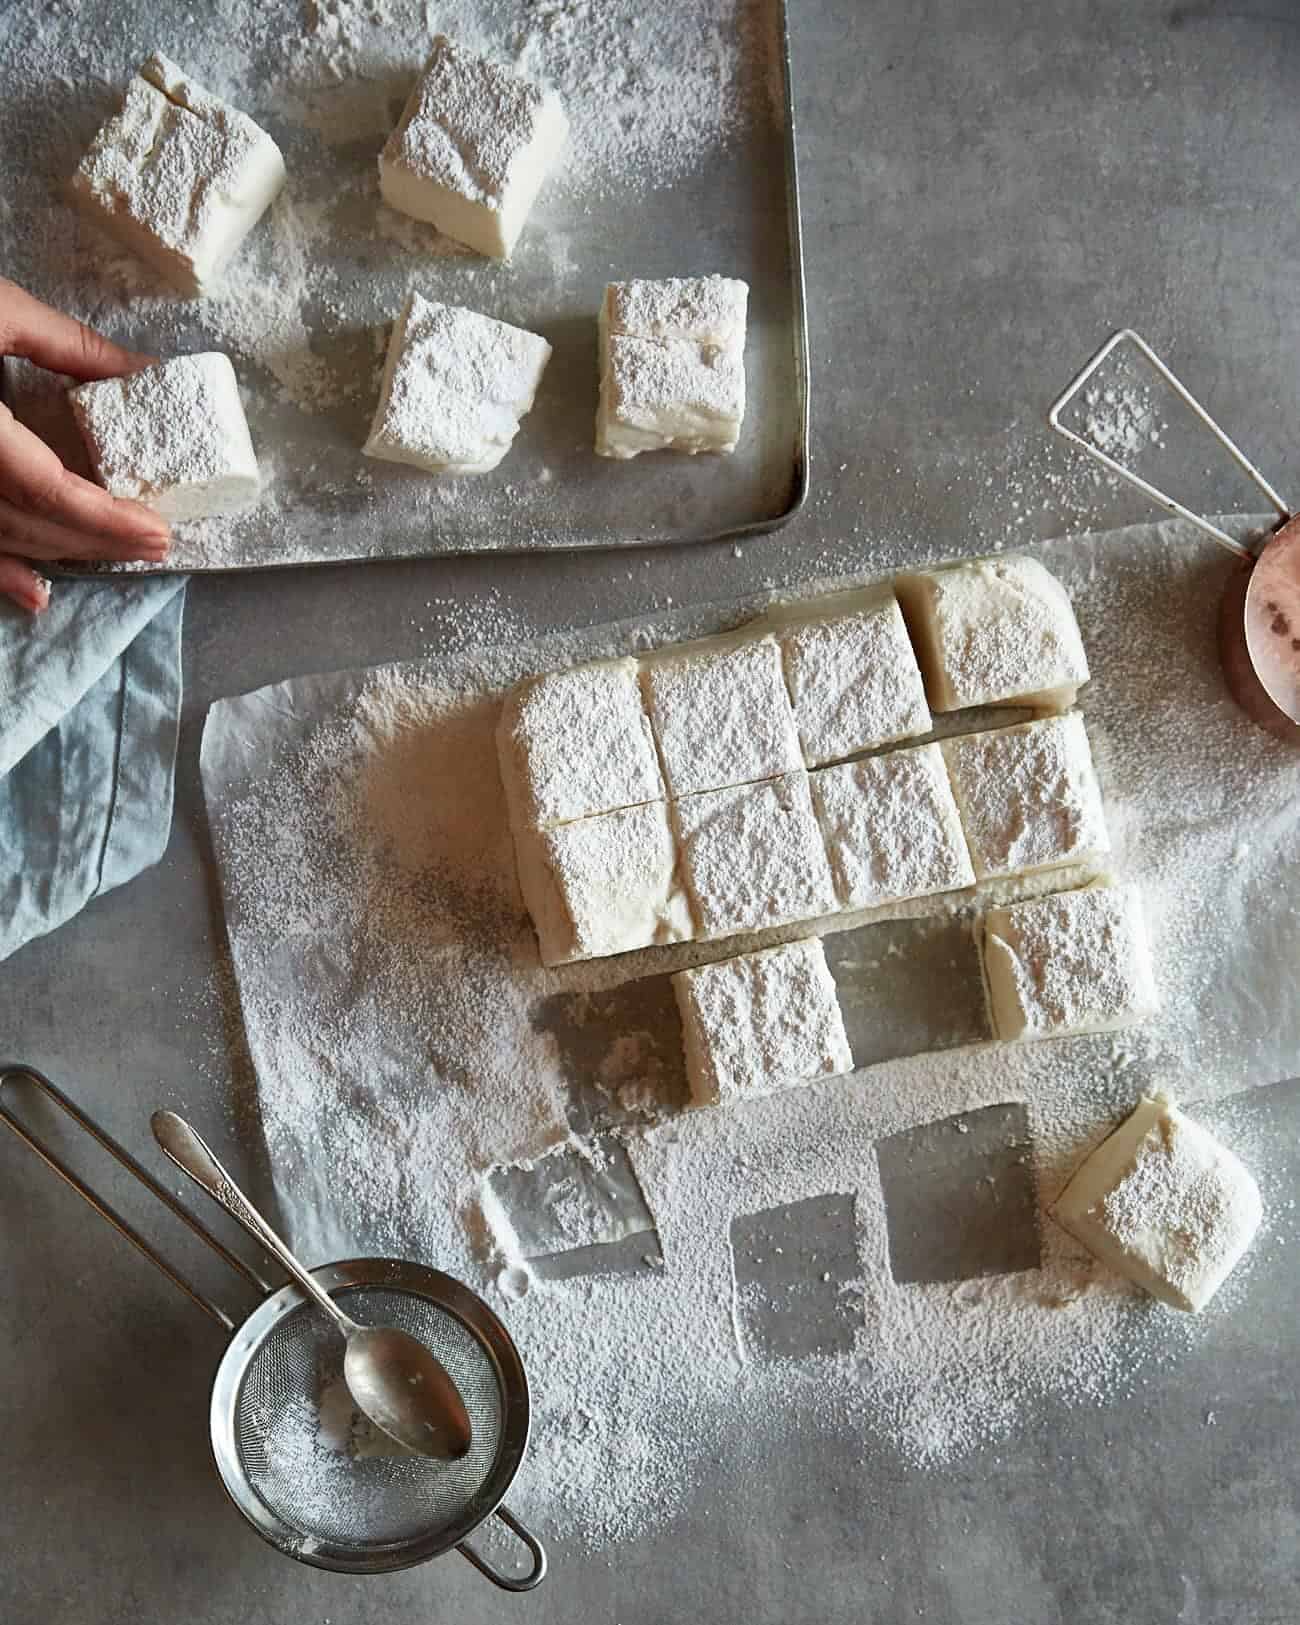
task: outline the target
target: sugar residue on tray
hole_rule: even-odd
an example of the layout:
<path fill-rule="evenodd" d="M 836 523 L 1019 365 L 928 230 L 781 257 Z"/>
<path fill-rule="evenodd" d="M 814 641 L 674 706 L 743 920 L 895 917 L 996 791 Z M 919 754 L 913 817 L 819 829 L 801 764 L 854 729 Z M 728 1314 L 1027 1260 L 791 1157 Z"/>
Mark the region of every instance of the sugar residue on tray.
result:
<path fill-rule="evenodd" d="M 671 1031 L 657 1044 L 654 983 L 637 983 L 645 1007 L 611 1025 L 609 1011 L 628 969 L 617 962 L 541 971 L 514 884 L 493 751 L 494 693 L 523 673 L 709 630 L 698 612 L 463 657 L 455 663 L 294 682 L 217 708 L 204 743 L 204 770 L 271 1167 L 294 1241 L 316 1258 L 382 1250 L 435 1260 L 498 1304 L 528 1363 L 534 1395 L 533 1445 L 511 1505 L 546 1531 L 600 1548 L 668 1522 L 720 1471 L 738 1493 L 784 1439 L 832 1434 L 858 1443 L 866 1495 L 883 1454 L 904 1471 L 931 1469 L 1034 1424 L 1053 1407 L 1117 1403 L 1246 1311 L 1259 1262 L 1294 1241 L 1295 1224 L 1244 1096 L 1234 1095 L 1224 1132 L 1262 1180 L 1268 1222 L 1251 1255 L 1202 1318 L 1178 1317 L 1105 1273 L 1045 1218 L 1039 1267 L 957 1281 L 896 1280 L 877 1149 L 886 1138 L 1008 1102 L 1024 1103 L 1038 1206 L 1049 1204 L 1073 1166 L 1144 1088 L 1161 1085 L 1200 1103 L 1293 1073 L 1300 1040 L 1294 1004 L 1268 997 L 1269 979 L 1295 960 L 1293 811 L 1300 797 L 1300 758 L 1251 728 L 1226 699 L 1214 660 L 1213 609 L 1222 563 L 1184 529 L 1148 527 L 1110 537 L 1075 539 L 1048 559 L 1071 588 L 1095 676 L 1083 697 L 1120 869 L 1143 885 L 1165 1010 L 1153 1024 L 1116 1035 L 925 1054 L 729 1110 L 682 1111 L 672 1072 Z M 583 1208 L 580 1235 L 622 1235 L 619 1269 L 562 1277 L 517 1245 L 483 1193 L 494 1168 L 522 1169 L 545 1195 L 547 1167 L 573 1172 L 566 1148 L 595 1127 L 624 1147 L 658 1236 L 646 1239 Z M 783 1305 L 760 1280 L 742 1278 L 736 1224 L 827 1196 L 852 1204 L 852 1255 L 805 1268 L 829 1297 L 845 1341 L 792 1358 L 763 1351 L 763 1319 Z"/>

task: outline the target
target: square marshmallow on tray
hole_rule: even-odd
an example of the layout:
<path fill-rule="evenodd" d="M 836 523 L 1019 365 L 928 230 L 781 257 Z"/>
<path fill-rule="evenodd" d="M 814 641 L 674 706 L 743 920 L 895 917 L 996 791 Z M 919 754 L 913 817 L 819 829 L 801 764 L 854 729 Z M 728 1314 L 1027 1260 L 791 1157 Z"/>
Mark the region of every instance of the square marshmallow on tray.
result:
<path fill-rule="evenodd" d="M 651 730 L 644 708 L 637 662 L 627 657 L 546 674 L 519 685 L 506 700 L 497 732 L 501 771 L 513 822 L 519 827 L 539 828 L 664 798 L 665 791 Z"/>
<path fill-rule="evenodd" d="M 641 280 L 608 285 L 599 316 L 600 392 L 596 431 L 596 453 L 623 460 L 651 450 L 731 452 L 736 446 L 745 409 L 744 341 L 748 286 L 738 279 L 712 276 L 688 279 Z"/>
<path fill-rule="evenodd" d="M 994 1033 L 1001 1040 L 1041 1039 L 1112 1030 L 1137 1023 L 1154 1014 L 1159 1006 L 1140 895 L 1135 885 L 1114 885 L 1052 895 L 987 911 L 981 923 L 984 972 Z"/>
<path fill-rule="evenodd" d="M 259 472 L 233 368 L 227 356 L 213 352 L 178 357 L 127 375 L 84 383 L 68 392 L 72 408 L 100 482 L 114 495 L 142 502 L 174 522 L 239 511 L 256 500 L 260 486 Z"/>
<path fill-rule="evenodd" d="M 851 910 L 973 886 L 975 877 L 939 745 L 927 744 L 817 771 L 810 775 L 813 801 L 824 838 L 840 907 Z"/>
<path fill-rule="evenodd" d="M 771 778 L 803 767 L 794 716 L 783 677 L 779 645 L 771 635 L 747 640 L 721 639 L 664 653 L 643 665 L 643 681 L 651 720 L 671 795 L 678 796 Z"/>
<path fill-rule="evenodd" d="M 1004 729 L 946 739 L 942 746 L 977 876 L 982 879 L 1026 873 L 1067 864 L 1094 861 L 1110 850 L 1100 792 L 1082 716 L 1073 713 Z"/>
<path fill-rule="evenodd" d="M 1103 1262 L 1172 1307 L 1195 1313 L 1207 1303 L 1248 1248 L 1262 1220 L 1262 1204 L 1257 1183 L 1235 1154 L 1165 1097 L 1143 1098 L 1130 1116 L 1080 1166 L 1051 1211 L 1055 1219 Z"/>
<path fill-rule="evenodd" d="M 778 634 L 806 766 L 814 767 L 931 730 L 932 722 L 918 665 L 896 598 L 869 592 L 844 596 L 845 611 L 795 623 Z"/>
<path fill-rule="evenodd" d="M 379 159 L 381 195 L 389 205 L 487 256 L 509 258 L 543 181 L 557 159 L 567 136 L 568 123 L 558 96 L 489 59 L 461 49 L 443 36 L 437 36 L 422 75 Z"/>
<path fill-rule="evenodd" d="M 474 474 L 495 468 L 510 448 L 522 418 L 531 408 L 552 347 L 540 336 L 469 310 L 434 302 L 411 292 L 390 339 L 376 412 L 363 451 L 369 457 L 411 465 L 432 473 Z"/>
<path fill-rule="evenodd" d="M 792 943 L 674 974 L 672 982 L 682 1020 L 687 1072 L 693 1099 L 699 1105 L 726 1103 L 853 1071 L 853 1062 L 833 981 L 819 940 Z"/>
<path fill-rule="evenodd" d="M 552 965 L 578 959 L 602 957 L 653 945 L 688 940 L 694 935 L 690 907 L 680 880 L 677 847 L 665 803 L 654 802 L 564 824 L 542 831 L 514 831 L 520 886 L 536 929 L 542 963 Z"/>
<path fill-rule="evenodd" d="M 916 645 L 932 709 L 943 712 L 981 705 L 1026 704 L 1062 711 L 1074 702 L 1079 686 L 1088 680 L 1089 670 L 1072 605 L 1062 585 L 1036 560 L 1014 554 L 899 577 L 895 586 Z"/>
<path fill-rule="evenodd" d="M 807 774 L 801 770 L 770 781 L 687 796 L 670 804 L 680 836 L 682 869 L 702 937 L 722 937 L 820 917 L 836 910 L 835 892 L 812 805 Z"/>
<path fill-rule="evenodd" d="M 285 182 L 285 166 L 277 145 L 251 118 L 209 93 L 164 56 L 154 53 L 128 83 L 122 107 L 100 129 L 69 183 L 73 202 L 187 294 L 196 295 L 209 289 Z"/>

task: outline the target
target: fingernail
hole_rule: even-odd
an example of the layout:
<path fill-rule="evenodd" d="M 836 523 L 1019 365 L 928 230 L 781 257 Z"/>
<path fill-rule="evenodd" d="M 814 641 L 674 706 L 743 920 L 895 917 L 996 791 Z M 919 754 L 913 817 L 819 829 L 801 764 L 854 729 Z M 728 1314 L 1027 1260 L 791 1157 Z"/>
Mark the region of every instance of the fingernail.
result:
<path fill-rule="evenodd" d="M 32 592 L 29 599 L 29 606 L 34 614 L 40 614 L 48 607 L 52 583 L 49 579 L 33 571 L 34 580 Z"/>

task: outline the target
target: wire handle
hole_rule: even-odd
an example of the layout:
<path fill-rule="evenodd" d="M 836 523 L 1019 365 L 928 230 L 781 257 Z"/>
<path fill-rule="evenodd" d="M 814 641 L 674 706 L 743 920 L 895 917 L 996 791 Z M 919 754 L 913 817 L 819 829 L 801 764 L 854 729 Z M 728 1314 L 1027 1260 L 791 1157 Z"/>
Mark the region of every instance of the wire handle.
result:
<path fill-rule="evenodd" d="M 156 1141 L 165 1154 L 241 1225 L 251 1237 L 270 1252 L 296 1283 L 347 1333 L 356 1331 L 356 1325 L 318 1284 L 244 1194 L 201 1136 L 180 1115 L 168 1110 L 157 1110 L 151 1116 L 151 1127 Z"/>
<path fill-rule="evenodd" d="M 506 1574 L 490 1563 L 470 1546 L 467 1540 L 459 1543 L 455 1549 L 500 1589 L 518 1593 L 533 1589 L 545 1578 L 548 1567 L 547 1554 L 541 1542 L 502 1504 L 496 1508 L 494 1515 L 511 1530 L 527 1549 L 532 1560 L 531 1568 L 523 1576 L 517 1577 Z"/>
<path fill-rule="evenodd" d="M 1254 555 L 1220 527 L 1186 507 L 1061 421 L 1061 414 L 1116 348 L 1128 341 L 1227 452 L 1263 494 L 1282 520 L 1290 518 L 1291 510 L 1259 470 L 1140 335 L 1135 330 L 1126 328 L 1113 333 L 1080 371 L 1048 410 L 1048 424 L 1059 434 L 1170 513 L 1189 522 L 1236 556 L 1252 562 Z"/>
<path fill-rule="evenodd" d="M 265 1296 L 273 1289 L 165 1188 L 137 1160 L 38 1070 L 21 1062 L 0 1066 L 0 1120 L 48 1167 L 160 1271 L 180 1291 L 227 1331 L 234 1331 L 236 1322 L 188 1279 L 34 1133 L 21 1122 L 3 1100 L 4 1091 L 15 1082 L 30 1084 L 109 1154 L 243 1278 Z"/>

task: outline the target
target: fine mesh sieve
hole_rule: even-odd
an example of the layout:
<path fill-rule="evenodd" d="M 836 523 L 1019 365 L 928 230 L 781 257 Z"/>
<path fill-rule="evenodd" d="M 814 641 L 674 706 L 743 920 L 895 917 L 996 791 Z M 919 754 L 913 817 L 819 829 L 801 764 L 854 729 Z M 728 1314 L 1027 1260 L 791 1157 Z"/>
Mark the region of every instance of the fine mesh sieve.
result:
<path fill-rule="evenodd" d="M 293 1283 L 273 1292 L 132 1157 L 43 1076 L 27 1066 L 0 1067 L 0 1094 L 13 1082 L 29 1083 L 89 1134 L 235 1268 L 269 1294 L 240 1326 L 197 1290 L 1 1103 L 0 1120 L 212 1318 L 233 1332 L 214 1379 L 210 1407 L 210 1437 L 218 1473 L 231 1500 L 259 1534 L 284 1554 L 314 1566 L 351 1573 L 377 1573 L 410 1567 L 455 1548 L 495 1583 L 507 1590 L 528 1590 L 544 1577 L 548 1561 L 541 1545 L 501 1503 L 527 1448 L 530 1409 L 526 1375 L 507 1330 L 484 1301 L 457 1280 L 431 1267 L 400 1260 L 359 1259 L 316 1268 L 310 1274 L 358 1323 L 393 1326 L 418 1338 L 446 1368 L 469 1414 L 473 1442 L 464 1456 L 449 1461 L 407 1452 L 362 1421 L 343 1380 L 344 1345 L 333 1324 Z M 529 1567 L 519 1575 L 503 1572 L 473 1550 L 466 1538 L 494 1513 L 528 1549 Z"/>

